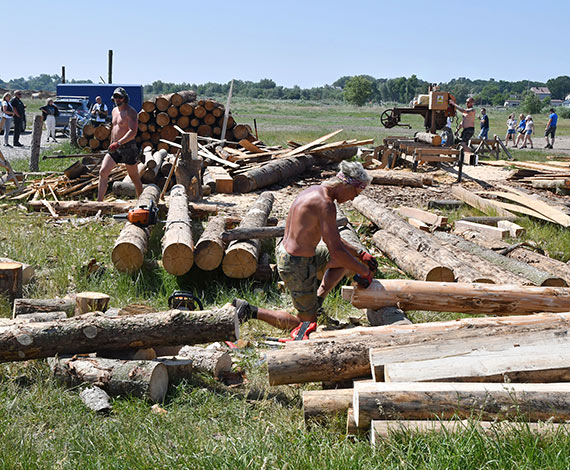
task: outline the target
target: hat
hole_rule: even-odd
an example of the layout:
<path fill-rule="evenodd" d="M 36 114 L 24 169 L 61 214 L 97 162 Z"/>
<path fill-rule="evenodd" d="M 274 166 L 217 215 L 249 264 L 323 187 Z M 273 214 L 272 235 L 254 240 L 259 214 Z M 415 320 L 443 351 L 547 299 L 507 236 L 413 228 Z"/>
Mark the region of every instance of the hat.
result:
<path fill-rule="evenodd" d="M 113 92 L 113 97 L 117 95 L 124 98 L 128 98 L 128 95 L 126 91 L 123 87 L 117 87 Z"/>

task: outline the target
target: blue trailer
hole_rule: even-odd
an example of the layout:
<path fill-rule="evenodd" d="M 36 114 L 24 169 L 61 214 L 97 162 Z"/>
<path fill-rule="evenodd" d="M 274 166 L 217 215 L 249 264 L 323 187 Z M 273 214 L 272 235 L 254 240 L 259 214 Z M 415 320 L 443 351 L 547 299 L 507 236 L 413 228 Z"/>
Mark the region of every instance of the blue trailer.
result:
<path fill-rule="evenodd" d="M 111 100 L 113 91 L 118 87 L 123 87 L 127 92 L 129 96 L 129 103 L 137 112 L 141 111 L 143 99 L 143 85 L 115 84 L 70 84 L 66 83 L 57 85 L 57 96 L 67 96 L 88 97 L 89 101 L 89 107 L 94 104 L 96 96 L 101 96 L 103 103 L 107 105 L 110 112 L 114 106 L 114 102 Z"/>

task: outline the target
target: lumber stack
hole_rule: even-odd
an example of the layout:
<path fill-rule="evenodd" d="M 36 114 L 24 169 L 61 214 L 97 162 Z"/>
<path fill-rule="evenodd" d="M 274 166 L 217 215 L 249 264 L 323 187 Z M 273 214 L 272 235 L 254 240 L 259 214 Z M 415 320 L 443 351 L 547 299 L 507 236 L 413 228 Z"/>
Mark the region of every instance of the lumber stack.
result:
<path fill-rule="evenodd" d="M 99 123 L 94 122 L 94 123 L 87 124 L 81 129 L 81 133 L 77 140 L 77 143 L 80 148 L 84 148 L 93 151 L 98 151 L 105 150 L 110 146 L 111 128 L 111 124 Z"/>

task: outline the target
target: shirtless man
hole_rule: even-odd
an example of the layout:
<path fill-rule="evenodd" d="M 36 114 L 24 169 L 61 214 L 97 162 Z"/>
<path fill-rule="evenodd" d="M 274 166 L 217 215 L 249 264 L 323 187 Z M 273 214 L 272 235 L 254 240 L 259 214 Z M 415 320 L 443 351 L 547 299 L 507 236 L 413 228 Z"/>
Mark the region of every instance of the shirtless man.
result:
<path fill-rule="evenodd" d="M 119 87 L 114 90 L 112 99 L 115 101 L 116 106 L 112 111 L 111 143 L 103 160 L 101 168 L 99 172 L 98 201 L 102 201 L 105 195 L 107 188 L 109 175 L 111 171 L 117 164 L 122 163 L 126 164 L 127 171 L 135 186 L 137 197 L 142 193 L 143 188 L 137 168 L 137 164 L 139 157 L 139 151 L 136 145 L 135 139 L 138 128 L 138 120 L 136 110 L 128 104 L 129 97 L 124 88 Z"/>
<path fill-rule="evenodd" d="M 240 321 L 256 318 L 279 328 L 292 330 L 304 322 L 316 322 L 317 316 L 326 296 L 340 281 L 348 271 L 355 272 L 370 282 L 378 264 L 371 255 L 363 251 L 359 251 L 340 237 L 336 222 L 336 209 L 335 202 L 342 203 L 353 199 L 370 183 L 370 178 L 360 163 L 343 161 L 340 166 L 340 172 L 333 178 L 320 185 L 312 186 L 300 193 L 293 203 L 288 213 L 283 241 L 276 246 L 276 253 L 278 272 L 291 293 L 298 315 L 295 316 L 284 310 L 270 310 L 256 307 L 241 299 L 234 299 L 233 304 L 236 308 Z M 326 270 L 319 286 L 317 278 L 317 271 Z M 327 246 L 319 245 L 321 238 Z"/>
<path fill-rule="evenodd" d="M 463 130 L 460 139 L 460 144 L 463 146 L 464 150 L 467 150 L 467 146 L 469 141 L 474 134 L 475 118 L 475 109 L 473 108 L 474 102 L 473 98 L 469 97 L 466 103 L 467 108 L 466 109 L 459 106 L 452 100 L 448 102 L 455 107 L 463 116 L 462 121 L 460 126 Z"/>

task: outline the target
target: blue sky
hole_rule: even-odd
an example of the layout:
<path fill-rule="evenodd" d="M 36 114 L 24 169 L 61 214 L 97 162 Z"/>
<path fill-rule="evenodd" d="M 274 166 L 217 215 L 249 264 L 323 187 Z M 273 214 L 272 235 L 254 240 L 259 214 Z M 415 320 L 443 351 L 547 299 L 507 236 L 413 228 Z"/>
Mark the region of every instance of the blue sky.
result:
<path fill-rule="evenodd" d="M 471 2 L 402 0 L 398 1 L 307 1 L 292 0 L 281 2 L 251 0 L 151 1 L 99 1 L 30 0 L 18 9 L 10 3 L 4 14 L 1 28 L 4 46 L 0 77 L 4 80 L 44 73 L 59 74 L 65 64 L 67 78 L 99 80 L 99 76 L 107 78 L 107 50 L 114 50 L 113 82 L 147 84 L 155 80 L 196 83 L 214 82 L 225 83 L 233 78 L 256 81 L 262 78 L 272 78 L 278 85 L 309 87 L 330 84 L 341 76 L 363 74 L 388 78 L 414 75 L 436 83 L 459 77 L 505 80 L 545 80 L 561 75 L 570 75 L 569 45 L 570 1 L 555 0 L 548 2 L 478 0 Z"/>

